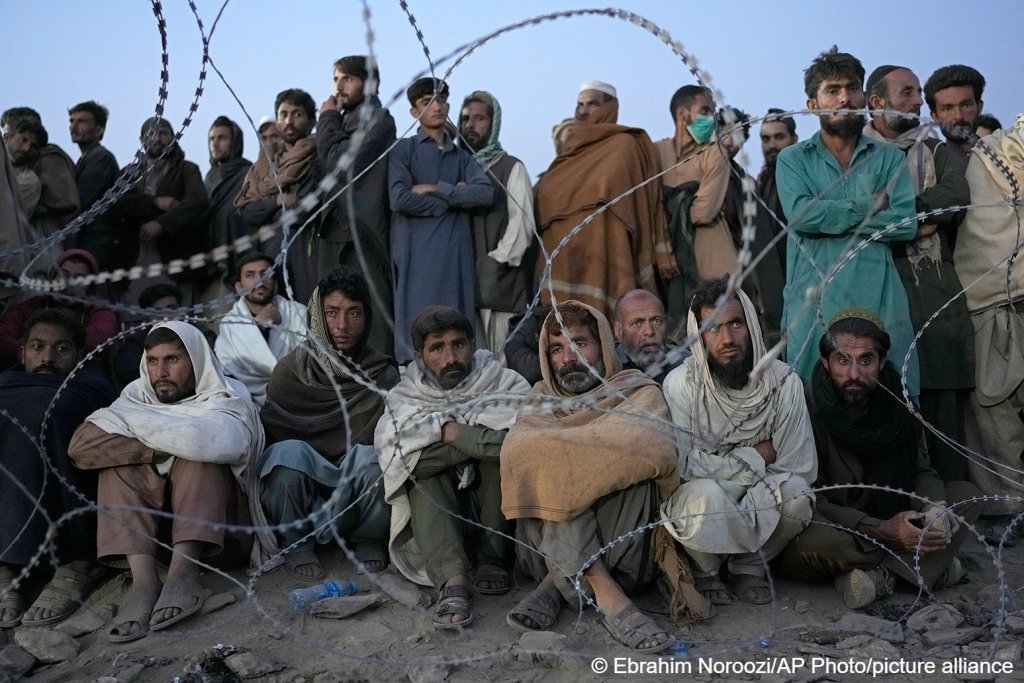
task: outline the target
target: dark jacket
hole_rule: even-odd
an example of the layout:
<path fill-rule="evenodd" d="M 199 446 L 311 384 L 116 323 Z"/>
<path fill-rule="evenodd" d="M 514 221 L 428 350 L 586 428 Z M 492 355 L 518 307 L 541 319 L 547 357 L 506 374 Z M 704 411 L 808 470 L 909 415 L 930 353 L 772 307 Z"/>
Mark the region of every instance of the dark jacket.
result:
<path fill-rule="evenodd" d="M 206 231 L 201 219 L 208 207 L 208 198 L 199 168 L 193 163 L 185 160 L 184 154 L 175 142 L 164 158 L 166 162 L 154 195 L 146 194 L 144 190 L 146 163 L 141 167 L 135 162 L 126 169 L 138 182 L 115 204 L 114 213 L 119 221 L 119 231 L 125 247 L 120 254 L 128 266 L 134 264 L 138 251 L 138 233 L 141 226 L 148 221 L 155 220 L 164 228 L 156 243 L 163 262 L 187 257 L 208 250 Z M 153 204 L 156 196 L 172 196 L 180 202 L 163 213 Z M 179 278 L 190 279 L 195 275 L 186 270 Z"/>
<path fill-rule="evenodd" d="M 252 233 L 252 229 L 234 206 L 234 200 L 240 191 L 246 175 L 252 163 L 243 157 L 244 145 L 243 132 L 239 126 L 232 121 L 232 147 L 228 161 L 216 162 L 211 156 L 210 163 L 211 167 L 203 181 L 209 198 L 209 207 L 203 220 L 206 226 L 206 242 L 210 248 L 225 245 L 231 245 L 236 239 Z M 228 258 L 210 269 L 212 275 L 223 277 L 226 283 L 230 284 L 234 279 L 238 254 L 230 253 Z"/>

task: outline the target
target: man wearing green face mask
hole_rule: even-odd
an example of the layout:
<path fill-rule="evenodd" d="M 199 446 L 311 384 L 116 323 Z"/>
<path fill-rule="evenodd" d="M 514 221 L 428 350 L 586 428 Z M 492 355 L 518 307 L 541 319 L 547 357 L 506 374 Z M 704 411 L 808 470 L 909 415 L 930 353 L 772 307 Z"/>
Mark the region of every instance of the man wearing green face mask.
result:
<path fill-rule="evenodd" d="M 734 272 L 736 268 L 736 252 L 723 211 L 729 181 L 730 167 L 727 153 L 718 144 L 710 144 L 715 132 L 714 106 L 710 92 L 700 85 L 688 85 L 677 89 L 670 102 L 670 110 L 675 126 L 675 135 L 656 142 L 665 188 L 676 188 L 691 182 L 699 183 L 686 216 L 676 217 L 671 215 L 675 204 L 668 203 L 670 225 L 680 218 L 679 224 L 693 227 L 691 237 L 696 265 L 695 280 L 713 279 Z M 671 330 L 676 329 L 680 320 L 684 323 L 689 300 L 685 288 L 669 288 L 663 291 Z"/>

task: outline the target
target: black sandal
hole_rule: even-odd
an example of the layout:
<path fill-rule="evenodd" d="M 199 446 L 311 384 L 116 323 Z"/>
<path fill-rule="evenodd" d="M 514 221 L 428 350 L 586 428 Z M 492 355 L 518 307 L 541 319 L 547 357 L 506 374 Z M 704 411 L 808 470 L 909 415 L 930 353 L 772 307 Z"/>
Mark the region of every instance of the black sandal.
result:
<path fill-rule="evenodd" d="M 466 585 L 453 585 L 447 584 L 440 589 L 438 601 L 435 605 L 432 621 L 435 628 L 441 630 L 460 630 L 473 622 L 474 618 L 471 607 L 472 589 Z M 460 621 L 450 621 L 442 618 L 450 615 L 460 616 L 464 618 Z"/>

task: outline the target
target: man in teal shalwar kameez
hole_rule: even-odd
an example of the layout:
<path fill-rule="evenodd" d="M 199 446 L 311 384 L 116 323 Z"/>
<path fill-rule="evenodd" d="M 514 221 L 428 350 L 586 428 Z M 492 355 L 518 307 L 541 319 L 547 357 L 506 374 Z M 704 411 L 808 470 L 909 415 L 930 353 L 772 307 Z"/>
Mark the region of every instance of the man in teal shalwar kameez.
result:
<path fill-rule="evenodd" d="M 807 140 L 787 148 L 778 155 L 776 175 L 779 197 L 789 223 L 790 236 L 787 251 L 787 281 L 784 293 L 783 328 L 787 335 L 787 362 L 796 368 L 804 382 L 809 382 L 816 360 L 816 345 L 827 321 L 844 307 L 863 307 L 879 313 L 892 337 L 891 360 L 906 378 L 910 397 L 918 394 L 918 366 L 916 352 L 911 353 L 905 371 L 903 365 L 914 336 L 906 293 L 891 256 L 890 243 L 912 240 L 918 228 L 915 220 L 905 220 L 916 214 L 914 192 L 901 151 L 894 146 L 862 136 L 864 120 L 861 114 L 821 113 L 821 131 Z M 834 49 L 819 56 L 805 72 L 808 110 L 859 109 L 865 107 L 864 70 L 857 58 Z M 809 288 L 818 288 L 814 295 L 807 298 Z"/>

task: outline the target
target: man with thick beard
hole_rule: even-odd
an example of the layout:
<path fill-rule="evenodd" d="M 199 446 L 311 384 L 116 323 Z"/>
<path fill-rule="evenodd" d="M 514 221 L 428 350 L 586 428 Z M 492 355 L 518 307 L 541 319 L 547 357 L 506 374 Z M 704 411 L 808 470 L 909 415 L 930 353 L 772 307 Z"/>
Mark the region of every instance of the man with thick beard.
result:
<path fill-rule="evenodd" d="M 521 398 L 530 388 L 517 372 L 503 368 L 490 351 L 475 350 L 473 326 L 465 315 L 451 307 L 429 306 L 417 314 L 410 331 L 415 357 L 402 380 L 388 393 L 385 413 L 378 423 L 374 439 L 384 477 L 386 500 L 391 506 L 390 560 L 405 577 L 421 585 L 432 585 L 440 594 L 432 616 L 435 629 L 461 629 L 475 620 L 470 603 L 473 593 L 502 594 L 511 590 L 511 577 L 507 569 L 511 555 L 510 527 L 502 514 L 499 457 L 507 432 L 514 422 Z"/>
<path fill-rule="evenodd" d="M 832 581 L 849 609 L 862 609 L 894 589 L 890 572 L 919 588 L 929 590 L 958 583 L 965 574 L 955 553 L 980 511 L 978 504 L 964 503 L 981 495 L 976 486 L 958 480 L 944 485 L 930 465 L 927 450 L 922 448 L 921 429 L 911 412 L 898 400 L 900 375 L 886 357 L 891 341 L 879 316 L 865 309 L 850 308 L 839 312 L 818 342 L 819 359 L 806 392 L 819 465 L 815 488 L 822 488 L 811 524 L 787 546 L 781 556 L 780 569 L 785 576 L 806 581 Z"/>
<path fill-rule="evenodd" d="M 227 375 L 244 383 L 258 406 L 263 406 L 266 396 L 266 388 L 277 362 L 303 342 L 308 334 L 306 305 L 276 294 L 277 280 L 271 270 L 272 262 L 268 256 L 258 251 L 242 257 L 238 264 L 234 287 L 239 297 L 228 314 L 221 320 L 214 350 Z"/>
<path fill-rule="evenodd" d="M 922 103 L 920 81 L 909 68 L 885 64 L 874 70 L 867 81 L 868 105 L 873 117 L 863 128 L 864 137 L 891 142 L 903 151 L 916 195 L 917 212 L 942 211 L 919 221 L 914 239 L 910 243 L 893 245 L 892 251 L 896 266 L 907 294 L 914 330 L 921 334 L 916 346 L 921 372 L 920 403 L 922 418 L 940 433 L 927 430 L 925 434 L 933 465 L 944 481 L 967 479 L 967 459 L 946 443 L 946 437 L 960 444 L 965 440 L 964 415 L 969 394 L 974 385 L 974 335 L 960 281 L 954 269 L 953 248 L 965 206 L 970 203 L 970 191 L 964 174 L 951 160 L 948 145 L 926 136 L 929 129 L 918 127 Z"/>
<path fill-rule="evenodd" d="M 728 277 L 701 282 L 689 309 L 687 333 L 696 338 L 693 356 L 665 379 L 664 390 L 676 431 L 682 483 L 660 512 L 666 528 L 694 562 L 696 587 L 713 604 L 723 605 L 732 602 L 731 592 L 744 602 L 759 604 L 770 602 L 773 596 L 767 575 L 768 564 L 811 520 L 814 497 L 810 486 L 816 476 L 817 460 L 800 379 L 789 365 L 774 359 L 752 376 L 751 371 L 764 360 L 766 350 L 753 304 L 743 291 L 730 291 Z"/>
<path fill-rule="evenodd" d="M 863 65 L 856 58 L 834 47 L 815 59 L 804 75 L 808 109 L 820 111 L 820 131 L 809 139 L 786 148 L 778 155 L 776 175 L 779 197 L 788 220 L 789 234 L 782 328 L 788 339 L 786 358 L 805 382 L 810 381 L 816 361 L 810 341 L 822 334 L 825 322 L 843 307 L 860 306 L 879 312 L 892 332 L 894 361 L 900 365 L 907 361 L 906 378 L 910 396 L 918 395 L 917 353 L 910 349 L 914 334 L 906 294 L 894 264 L 889 243 L 910 241 L 918 230 L 915 222 L 906 220 L 915 214 L 914 194 L 903 154 L 894 146 L 861 135 L 865 117 L 854 111 L 865 106 Z"/>
<path fill-rule="evenodd" d="M 520 631 L 549 631 L 556 621 L 564 598 L 575 610 L 594 603 L 603 617 L 603 624 L 617 641 L 636 652 L 658 652 L 673 644 L 669 633 L 627 597 L 649 584 L 655 573 L 650 540 L 659 502 L 668 498 L 678 485 L 675 444 L 664 397 L 656 382 L 636 370 L 624 370 L 615 355 L 609 321 L 595 308 L 572 299 L 559 305 L 545 319 L 539 342 L 542 379 L 532 390 L 534 410 L 524 411 L 510 431 L 501 451 L 502 510 L 508 519 L 517 521 L 518 564 L 539 584 L 506 615 L 507 624 Z"/>
<path fill-rule="evenodd" d="M 140 131 L 140 141 L 146 152 L 145 157 L 132 163 L 121 171 L 136 184 L 112 207 L 112 215 L 119 223 L 120 237 L 127 246 L 118 252 L 118 266 L 147 266 L 193 255 L 206 251 L 206 229 L 202 218 L 208 206 L 208 198 L 199 168 L 186 159 L 169 122 L 161 117 L 151 117 L 144 122 Z M 188 306 L 196 303 L 199 293 L 196 287 L 198 277 L 206 277 L 199 271 L 188 269 L 174 277 L 184 295 L 184 303 Z M 128 301 L 136 301 L 143 290 L 155 284 L 172 281 L 167 275 L 133 279 L 125 297 Z"/>
<path fill-rule="evenodd" d="M 683 362 L 690 354 L 689 349 L 683 349 L 667 343 L 668 326 L 664 305 L 656 295 L 644 289 L 635 289 L 622 296 L 615 304 L 613 330 L 616 341 L 615 352 L 624 369 L 639 369 L 661 385 L 669 372 Z"/>
<path fill-rule="evenodd" d="M 525 166 L 519 159 L 507 153 L 499 141 L 502 119 L 502 110 L 496 98 L 488 92 L 478 89 L 464 99 L 460 117 L 461 144 L 469 150 L 491 179 L 495 189 L 495 200 L 490 206 L 474 210 L 471 215 L 476 260 L 477 310 L 486 348 L 496 352 L 503 346 L 510 330 L 512 317 L 525 312 L 534 294 L 535 237 L 536 231 L 533 207 L 533 192 Z M 503 349 L 498 358 L 504 360 Z"/>
<path fill-rule="evenodd" d="M 297 210 L 299 200 L 314 191 L 320 178 L 320 169 L 315 140 L 311 134 L 315 125 L 316 104 L 308 93 L 299 89 L 289 89 L 279 92 L 274 103 L 281 143 L 260 156 L 247 173 L 234 205 L 253 230 L 281 221 L 284 212 Z M 318 243 L 315 239 L 312 227 L 308 227 L 296 238 L 295 233 L 305 223 L 306 212 L 300 211 L 288 234 L 284 235 L 283 226 L 277 226 L 275 234 L 261 243 L 260 249 L 276 260 L 281 249 L 286 246 L 285 239 L 292 240 L 286 258 L 286 279 L 291 285 L 295 300 L 306 301 L 317 284 Z"/>

